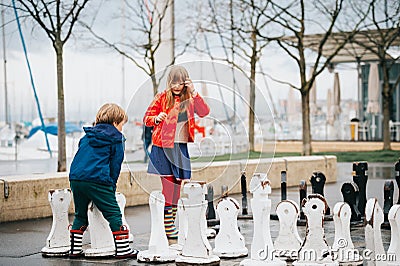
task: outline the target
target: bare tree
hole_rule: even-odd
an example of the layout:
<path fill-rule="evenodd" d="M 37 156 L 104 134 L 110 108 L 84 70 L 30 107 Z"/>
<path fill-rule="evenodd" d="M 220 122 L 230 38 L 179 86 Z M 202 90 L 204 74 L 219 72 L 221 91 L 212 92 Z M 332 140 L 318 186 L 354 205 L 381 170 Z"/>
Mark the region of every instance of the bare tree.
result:
<path fill-rule="evenodd" d="M 290 58 L 294 60 L 299 69 L 300 85 L 297 86 L 289 82 L 283 82 L 300 91 L 301 96 L 302 118 L 302 140 L 303 146 L 302 151 L 302 155 L 311 155 L 312 151 L 310 125 L 309 93 L 316 78 L 324 70 L 329 66 L 331 61 L 345 45 L 355 33 L 362 18 L 358 20 L 359 22 L 349 26 L 353 29 L 345 33 L 343 32 L 338 34 L 334 32 L 339 23 L 339 15 L 342 13 L 344 1 L 340 0 L 325 1 L 319 0 L 308 1 L 300 0 L 287 1 L 289 2 L 275 1 L 270 2 L 271 8 L 264 13 L 266 17 L 274 21 L 275 29 L 278 36 L 273 38 L 264 37 L 275 41 L 279 46 Z M 310 64 L 313 70 L 307 80 L 306 74 L 307 61 L 313 61 Z M 312 46 L 317 48 L 315 54 L 307 54 L 306 49 Z M 313 34 L 311 37 L 306 34 Z"/>
<path fill-rule="evenodd" d="M 162 32 L 169 30 L 174 31 L 174 28 L 168 30 L 167 27 L 174 27 L 174 18 L 170 21 L 166 22 L 168 9 L 173 8 L 174 0 L 154 1 L 130 1 L 124 0 L 124 9 L 117 18 L 127 20 L 129 25 L 126 30 L 125 38 L 120 41 L 114 41 L 97 32 L 91 24 L 81 22 L 84 26 L 92 35 L 97 40 L 107 47 L 112 49 L 123 56 L 148 75 L 151 79 L 153 87 L 153 95 L 157 93 L 160 81 L 163 76 L 163 72 L 160 77 L 156 75 L 157 67 L 160 58 L 157 59 L 157 54 L 161 46 L 166 40 L 162 40 Z M 196 33 L 192 32 L 182 45 L 180 52 L 176 53 L 174 50 L 171 60 L 167 65 L 174 65 L 176 58 L 185 52 L 191 41 L 193 41 Z M 171 44 L 173 49 L 175 45 L 175 39 L 173 39 Z"/>
<path fill-rule="evenodd" d="M 66 143 L 65 120 L 63 69 L 63 50 L 64 46 L 68 40 L 70 38 L 79 16 L 89 1 L 89 0 L 51 0 L 46 1 L 26 0 L 16 0 L 19 4 L 18 9 L 22 11 L 32 19 L 45 33 L 49 39 L 51 41 L 56 54 L 58 109 L 58 164 L 57 171 L 61 172 L 66 170 Z"/>
<path fill-rule="evenodd" d="M 382 93 L 383 125 L 383 150 L 391 150 L 390 129 L 389 123 L 390 117 L 390 109 L 393 102 L 393 96 L 395 88 L 399 85 L 400 79 L 400 72 L 395 76 L 393 71 L 395 63 L 399 60 L 400 56 L 390 54 L 390 49 L 394 46 L 400 46 L 400 2 L 396 0 L 371 0 L 369 12 L 364 10 L 365 1 L 354 1 L 355 11 L 362 14 L 367 13 L 367 17 L 363 24 L 362 30 L 357 34 L 357 38 L 353 40 L 356 44 L 364 48 L 372 54 L 376 56 L 382 71 L 383 87 Z"/>
<path fill-rule="evenodd" d="M 207 18 L 200 17 L 199 28 L 200 32 L 210 35 L 217 35 L 220 41 L 220 45 L 219 49 L 222 49 L 224 56 L 218 56 L 216 51 L 210 49 L 208 43 L 205 51 L 212 59 L 226 62 L 241 71 L 249 80 L 249 85 L 250 91 L 249 96 L 249 143 L 250 151 L 254 151 L 254 132 L 255 114 L 256 80 L 257 66 L 262 55 L 262 51 L 269 43 L 268 39 L 261 37 L 261 34 L 266 35 L 270 20 L 263 16 L 269 6 L 269 1 L 237 0 L 230 0 L 228 10 L 225 3 L 209 0 L 208 13 L 203 10 L 200 13 L 207 14 Z"/>

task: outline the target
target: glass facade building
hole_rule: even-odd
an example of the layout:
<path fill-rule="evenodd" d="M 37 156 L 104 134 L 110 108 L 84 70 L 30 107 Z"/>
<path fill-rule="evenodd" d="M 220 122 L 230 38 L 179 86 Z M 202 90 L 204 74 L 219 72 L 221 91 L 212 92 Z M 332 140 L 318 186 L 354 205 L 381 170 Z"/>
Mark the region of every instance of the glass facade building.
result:
<path fill-rule="evenodd" d="M 370 64 L 367 63 L 361 66 L 361 100 L 360 104 L 362 105 L 362 114 L 360 118 L 361 121 L 372 121 L 373 114 L 367 113 L 368 97 L 368 81 L 370 68 Z M 383 115 L 382 93 L 383 87 L 382 69 L 379 66 L 379 89 L 380 93 L 379 95 L 380 111 L 375 117 L 375 122 L 377 127 L 375 140 L 382 140 L 383 131 L 382 127 Z M 394 122 L 400 122 L 400 84 L 397 84 L 393 91 L 390 107 L 390 120 Z M 390 68 L 389 75 L 389 81 L 391 87 L 395 86 L 396 81 L 400 73 L 400 64 L 396 63 Z"/>

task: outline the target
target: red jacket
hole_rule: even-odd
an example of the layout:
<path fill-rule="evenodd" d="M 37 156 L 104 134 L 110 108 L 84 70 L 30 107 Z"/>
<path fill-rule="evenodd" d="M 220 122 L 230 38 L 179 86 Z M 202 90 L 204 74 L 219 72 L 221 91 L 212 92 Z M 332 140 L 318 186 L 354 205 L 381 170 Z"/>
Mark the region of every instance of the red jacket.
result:
<path fill-rule="evenodd" d="M 175 134 L 179 111 L 179 97 L 175 96 L 175 105 L 171 108 L 167 109 L 166 95 L 166 91 L 163 91 L 155 96 L 155 98 L 147 110 L 143 119 L 144 124 L 150 127 L 154 127 L 152 137 L 153 145 L 165 148 L 173 148 L 174 144 Z M 190 99 L 190 103 L 187 109 L 189 133 L 189 137 L 188 142 L 194 142 L 194 131 L 195 123 L 194 114 L 196 113 L 199 117 L 203 117 L 209 114 L 210 109 L 208 105 L 201 96 L 198 94 Z M 167 113 L 167 118 L 158 124 L 155 124 L 155 117 L 161 112 Z"/>

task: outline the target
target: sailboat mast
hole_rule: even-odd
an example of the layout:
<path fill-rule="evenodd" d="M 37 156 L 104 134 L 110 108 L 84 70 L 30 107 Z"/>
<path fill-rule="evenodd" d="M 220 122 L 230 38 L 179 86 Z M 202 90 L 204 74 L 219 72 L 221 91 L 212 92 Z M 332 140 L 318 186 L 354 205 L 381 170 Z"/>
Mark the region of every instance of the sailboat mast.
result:
<path fill-rule="evenodd" d="M 1 0 L 1 4 L 3 7 L 1 12 L 2 30 L 2 37 L 3 51 L 4 77 L 4 81 L 5 101 L 5 119 L 6 123 L 10 128 L 11 124 L 11 123 L 8 111 L 9 110 L 8 107 L 9 106 L 8 101 L 7 79 L 7 61 L 6 52 L 5 33 L 5 21 L 4 16 L 5 8 L 3 4 L 3 0 Z"/>
<path fill-rule="evenodd" d="M 125 102 L 126 104 L 125 97 L 126 99 L 125 92 L 125 86 L 126 88 L 125 81 L 125 75 L 126 77 L 125 68 L 125 56 L 123 55 L 121 55 L 121 64 L 122 82 L 122 95 L 121 104 L 125 109 Z M 125 0 L 123 0 L 122 3 L 122 16 L 121 39 L 121 43 L 124 43 L 125 39 L 126 24 L 125 13 L 126 6 L 125 4 Z"/>

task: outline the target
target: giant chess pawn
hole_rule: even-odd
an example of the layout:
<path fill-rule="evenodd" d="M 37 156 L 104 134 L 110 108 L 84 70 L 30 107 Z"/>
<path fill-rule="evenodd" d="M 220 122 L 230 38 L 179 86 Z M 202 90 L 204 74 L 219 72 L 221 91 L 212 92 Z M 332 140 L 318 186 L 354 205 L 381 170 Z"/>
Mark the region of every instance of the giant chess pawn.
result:
<path fill-rule="evenodd" d="M 333 217 L 335 228 L 335 234 L 334 243 L 332 247 L 341 266 L 342 265 L 362 265 L 363 261 L 361 256 L 359 256 L 358 251 L 354 249 L 354 245 L 351 238 L 350 231 L 350 222 L 352 213 L 350 207 L 347 203 L 343 202 L 339 202 L 335 204 L 333 212 Z"/>
<path fill-rule="evenodd" d="M 85 257 L 93 257 L 97 258 L 104 257 L 112 257 L 115 253 L 115 247 L 112 233 L 110 229 L 109 224 L 104 217 L 102 213 L 93 202 L 90 201 L 88 211 L 88 220 L 89 224 L 90 240 L 91 246 L 84 251 Z"/>
<path fill-rule="evenodd" d="M 178 251 L 181 251 L 183 247 L 186 240 L 188 230 L 189 226 L 188 221 L 188 217 L 183 201 L 184 201 L 182 197 L 178 200 L 177 209 L 177 214 L 179 227 L 177 244 L 173 244 L 169 247 L 172 248 Z"/>
<path fill-rule="evenodd" d="M 185 184 L 184 183 L 183 192 L 188 195 L 188 198 L 181 198 L 187 215 L 190 228 L 187 232 L 186 240 L 182 249 L 182 253 L 176 259 L 176 265 L 195 265 L 199 264 L 204 265 L 219 265 L 220 258 L 212 253 L 212 249 L 210 244 L 208 241 L 206 233 L 206 215 L 207 201 L 205 198 L 205 191 L 203 187 L 204 183 L 202 182 L 189 182 Z"/>
<path fill-rule="evenodd" d="M 214 192 L 213 187 L 212 185 L 208 185 L 207 188 L 207 193 L 206 197 L 208 202 L 208 207 L 206 212 L 206 216 L 207 220 L 216 219 L 216 216 L 214 207 L 213 203 L 214 199 Z"/>
<path fill-rule="evenodd" d="M 108 222 L 103 215 L 96 205 L 91 202 L 88 209 L 88 216 L 90 237 L 91 247 L 85 250 L 85 257 L 110 257 L 115 255 L 115 248 L 114 239 Z M 124 209 L 126 204 L 126 198 L 122 193 L 118 192 L 116 194 L 116 199 L 121 212 L 123 225 L 129 230 L 129 226 L 126 221 L 124 213 Z M 129 240 L 133 242 L 133 237 L 130 233 Z"/>
<path fill-rule="evenodd" d="M 326 178 L 324 174 L 323 173 L 319 171 L 315 171 L 311 177 L 310 180 L 310 182 L 312 186 L 312 193 L 315 194 L 319 194 L 323 196 L 324 196 L 324 187 L 326 182 Z M 330 215 L 330 209 L 328 205 L 325 214 L 326 215 Z"/>
<path fill-rule="evenodd" d="M 280 254 L 284 254 L 284 258 L 287 260 L 292 260 L 297 258 L 297 253 L 293 254 L 292 250 L 299 250 L 301 246 L 302 241 L 298 233 L 297 226 L 297 220 L 299 216 L 299 207 L 297 203 L 291 200 L 286 200 L 279 202 L 276 208 L 276 212 L 278 216 L 280 225 L 279 229 L 279 233 L 274 243 L 275 250 L 281 251 Z"/>
<path fill-rule="evenodd" d="M 365 209 L 365 221 L 366 219 L 365 234 L 366 248 L 372 252 L 370 255 L 371 258 L 375 258 L 379 256 L 384 256 L 386 255 L 383 244 L 382 240 L 381 231 L 381 225 L 384 220 L 384 216 L 383 211 L 378 202 L 376 198 L 372 198 L 367 201 Z M 368 260 L 367 264 L 372 266 L 373 265 L 382 266 L 387 264 L 387 262 L 378 260 L 376 261 L 372 260 Z"/>
<path fill-rule="evenodd" d="M 210 190 L 208 189 L 213 186 L 209 185 L 211 186 L 208 186 L 204 184 L 203 186 L 202 184 L 203 190 L 203 191 L 206 201 L 207 201 L 206 214 L 204 217 L 201 217 L 204 223 L 205 233 L 206 231 L 206 236 L 208 239 L 213 238 L 215 238 L 216 234 L 216 230 L 211 228 L 208 228 L 207 215 L 207 211 L 210 209 L 208 208 L 212 208 L 214 209 L 213 202 L 213 195 L 211 195 L 210 195 L 207 193 L 212 191 L 212 194 L 213 194 L 213 190 L 214 189 Z M 222 189 L 222 195 L 223 195 L 228 193 L 228 188 L 227 186 L 223 186 Z M 212 211 L 214 211 L 214 215 L 215 214 L 215 210 Z M 224 191 L 225 188 L 225 193 Z"/>
<path fill-rule="evenodd" d="M 127 222 L 124 211 L 125 211 L 126 202 L 126 198 L 122 193 L 118 192 L 116 194 L 117 204 L 119 205 L 122 217 L 122 222 L 126 227 L 129 232 L 129 242 L 133 242 L 133 235 L 131 232 L 129 224 Z"/>
<path fill-rule="evenodd" d="M 362 214 L 360 213 L 358 208 L 359 196 L 359 189 L 356 183 L 354 182 L 348 182 L 343 184 L 341 190 L 343 197 L 344 202 L 345 202 L 350 205 L 351 211 L 351 222 L 360 222 L 362 218 Z"/>
<path fill-rule="evenodd" d="M 302 203 L 305 198 L 306 200 L 307 194 L 307 184 L 305 180 L 301 180 L 299 186 L 300 204 L 300 220 L 303 221 L 304 221 L 304 223 L 300 225 L 305 225 L 305 217 L 304 212 L 302 208 Z"/>
<path fill-rule="evenodd" d="M 246 172 L 244 171 L 242 171 L 241 176 L 241 185 L 242 203 L 242 215 L 248 215 L 247 202 L 247 187 L 246 176 Z"/>
<path fill-rule="evenodd" d="M 224 197 L 218 203 L 216 208 L 218 215 L 220 219 L 220 229 L 215 239 L 215 243 L 214 254 L 220 257 L 232 258 L 245 256 L 248 254 L 248 250 L 245 246 L 245 242 L 244 238 L 238 229 L 237 218 L 239 211 L 239 203 L 234 199 L 230 197 Z"/>
<path fill-rule="evenodd" d="M 149 199 L 149 203 L 151 215 L 151 232 L 149 241 L 148 250 L 138 252 L 138 261 L 145 262 L 163 262 L 174 261 L 178 253 L 174 250 L 169 249 L 168 240 L 166 236 L 164 225 L 164 210 L 165 200 L 164 196 L 161 191 L 153 191 L 150 195 Z"/>
<path fill-rule="evenodd" d="M 392 180 L 386 180 L 384 184 L 384 203 L 383 207 L 384 217 L 384 223 L 388 224 L 388 214 L 393 204 L 394 185 L 394 184 Z"/>
<path fill-rule="evenodd" d="M 274 253 L 274 248 L 270 233 L 270 220 L 271 200 L 267 197 L 271 192 L 270 184 L 266 174 L 255 173 L 250 182 L 250 191 L 253 195 L 251 201 L 251 205 L 253 213 L 253 220 L 254 224 L 253 237 L 251 248 L 251 258 L 241 261 L 240 265 L 248 266 L 267 265 L 285 265 L 287 263 L 275 257 Z"/>
<path fill-rule="evenodd" d="M 400 158 L 399 161 L 395 163 L 395 178 L 397 185 L 399 189 L 400 192 Z M 397 204 L 400 204 L 400 194 L 399 192 Z"/>
<path fill-rule="evenodd" d="M 359 189 L 359 197 L 358 208 L 362 216 L 363 215 L 365 214 L 366 203 L 367 201 L 366 195 L 366 191 L 368 179 L 368 163 L 366 162 L 354 162 L 353 165 L 353 180 L 357 185 Z"/>
<path fill-rule="evenodd" d="M 58 189 L 56 190 L 50 190 L 48 194 L 48 200 L 50 204 L 52 210 L 53 218 L 52 226 L 49 235 L 46 240 L 46 246 L 42 248 L 41 252 L 43 256 L 48 257 L 64 256 L 68 255 L 70 248 L 70 239 L 68 226 L 69 226 L 68 214 L 68 210 L 70 205 L 71 199 L 71 191 L 68 189 Z"/>
<path fill-rule="evenodd" d="M 390 265 L 400 265 L 400 205 L 396 204 L 397 205 L 392 206 L 389 212 L 388 217 L 390 223 L 391 229 L 391 239 L 389 247 L 387 253 L 387 257 L 390 258 L 394 258 L 394 260 L 392 260 L 387 264 Z"/>
<path fill-rule="evenodd" d="M 303 208 L 305 215 L 307 218 L 307 227 L 305 239 L 298 254 L 298 260 L 293 263 L 293 265 L 309 266 L 318 265 L 330 266 L 339 265 L 337 261 L 332 261 L 332 254 L 330 254 L 328 245 L 326 241 L 323 226 L 324 216 L 327 205 L 324 197 L 318 194 L 310 194 L 303 203 Z"/>

